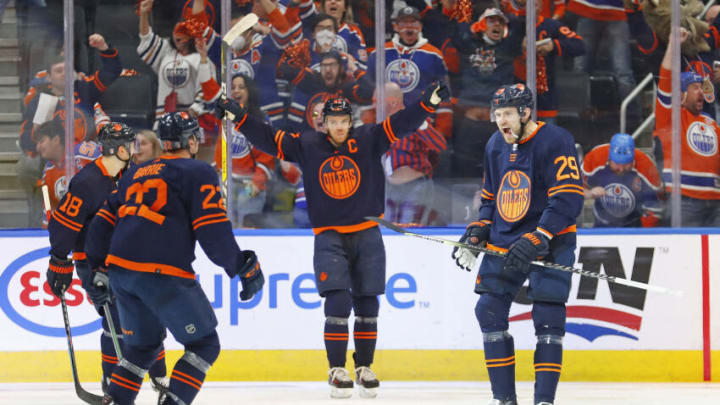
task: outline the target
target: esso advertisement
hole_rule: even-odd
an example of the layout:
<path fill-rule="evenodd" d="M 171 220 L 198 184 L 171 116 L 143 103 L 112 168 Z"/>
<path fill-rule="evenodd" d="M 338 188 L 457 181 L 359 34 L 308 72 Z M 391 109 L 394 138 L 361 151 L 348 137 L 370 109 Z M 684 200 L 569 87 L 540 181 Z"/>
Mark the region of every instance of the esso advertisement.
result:
<path fill-rule="evenodd" d="M 702 260 L 700 235 L 579 235 L 575 267 L 683 291 L 683 297 L 655 293 L 574 275 L 567 310 L 565 348 L 581 350 L 697 350 L 702 348 Z M 240 248 L 256 250 L 265 278 L 264 289 L 249 301 L 240 301 L 241 284 L 237 278 L 229 279 L 222 269 L 213 264 L 198 247 L 193 265 L 198 280 L 216 313 L 223 349 L 259 350 L 266 349 L 323 349 L 324 302 L 317 293 L 312 264 L 314 238 L 310 235 L 236 236 Z M 378 349 L 448 349 L 471 350 L 482 348 L 482 335 L 473 311 L 478 297 L 473 291 L 481 256 L 472 273 L 458 269 L 451 258 L 452 247 L 409 236 L 384 234 L 387 260 L 386 294 L 380 297 Z M 67 348 L 60 301 L 52 295 L 46 282 L 49 246 L 47 236 L 32 237 L 0 237 L 4 253 L 0 259 L 0 327 L 3 332 L 0 351 L 61 350 Z M 66 295 L 75 350 L 93 350 L 99 347 L 100 319 L 76 278 Z M 531 303 L 527 298 L 527 284 L 516 297 L 510 312 L 510 329 L 517 349 L 534 349 L 535 342 Z M 720 236 L 710 235 L 710 252 L 720 251 Z M 720 276 L 714 274 L 709 288 L 720 289 Z M 168 349 L 181 348 L 171 337 L 165 342 Z M 710 266 L 720 267 L 720 259 L 710 254 Z M 454 240 L 459 237 L 458 233 L 432 235 Z M 716 337 L 720 334 L 720 320 L 711 324 Z M 720 298 L 712 301 L 716 313 L 720 313 Z"/>

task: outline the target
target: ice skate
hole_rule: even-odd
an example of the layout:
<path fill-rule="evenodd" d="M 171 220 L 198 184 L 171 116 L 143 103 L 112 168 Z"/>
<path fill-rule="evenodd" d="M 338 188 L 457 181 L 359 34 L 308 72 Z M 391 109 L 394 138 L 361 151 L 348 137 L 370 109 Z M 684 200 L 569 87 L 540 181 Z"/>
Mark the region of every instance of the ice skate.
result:
<path fill-rule="evenodd" d="M 163 377 L 150 377 L 151 385 L 154 391 L 158 392 L 158 399 L 157 404 L 161 405 L 164 403 L 169 387 L 169 377 L 165 376 Z"/>
<path fill-rule="evenodd" d="M 328 382 L 331 387 L 331 398 L 348 398 L 352 396 L 353 383 L 347 369 L 340 367 L 334 367 L 329 370 L 329 378 Z"/>
<path fill-rule="evenodd" d="M 370 368 L 365 366 L 362 366 L 355 369 L 357 386 L 359 391 L 359 395 L 364 398 L 375 398 L 377 395 L 377 388 L 379 387 L 379 383 L 374 372 Z"/>
<path fill-rule="evenodd" d="M 517 405 L 517 402 L 514 400 L 505 401 L 497 399 L 492 399 L 489 403 L 488 405 Z"/>
<path fill-rule="evenodd" d="M 106 394 L 105 394 L 103 398 L 102 405 L 115 405 L 117 404 L 110 395 Z"/>
<path fill-rule="evenodd" d="M 553 405 L 553 404 L 549 402 L 543 401 L 544 402 L 540 402 L 535 405 Z"/>

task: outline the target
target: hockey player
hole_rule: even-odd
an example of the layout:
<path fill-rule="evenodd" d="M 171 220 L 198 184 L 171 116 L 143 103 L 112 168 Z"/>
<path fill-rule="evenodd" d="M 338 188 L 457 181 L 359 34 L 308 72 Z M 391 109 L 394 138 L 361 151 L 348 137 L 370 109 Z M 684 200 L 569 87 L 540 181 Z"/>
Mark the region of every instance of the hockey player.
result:
<path fill-rule="evenodd" d="M 491 99 L 492 113 L 499 130 L 494 133 L 486 146 L 484 164 L 485 179 L 478 219 L 470 224 L 460 241 L 473 245 L 486 245 L 490 249 L 506 253 L 505 257 L 484 255 L 475 284 L 475 292 L 481 295 L 474 310 L 482 331 L 486 362 L 494 398 L 490 405 L 516 405 L 515 376 L 515 358 L 513 338 L 508 332 L 508 316 L 511 303 L 525 280 L 529 278 L 528 296 L 533 302 L 532 314 L 537 342 L 534 359 L 536 375 L 534 405 L 549 405 L 553 403 L 562 365 L 562 340 L 565 333 L 566 303 L 569 294 L 571 274 L 535 266 L 529 263 L 538 258 L 565 265 L 573 265 L 576 240 L 576 219 L 583 205 L 583 192 L 573 138 L 568 132 L 556 126 L 530 120 L 533 100 L 531 91 L 521 84 L 502 86 Z M 478 254 L 463 248 L 455 248 L 452 255 L 460 268 L 470 271 Z"/>
<path fill-rule="evenodd" d="M 414 104 L 384 120 L 381 124 L 351 127 L 352 109 L 347 99 L 335 98 L 327 100 L 322 111 L 326 132 L 308 131 L 301 134 L 278 130 L 247 114 L 245 108 L 230 100 L 223 100 L 218 103 L 219 107 L 234 114 L 236 124 L 257 147 L 282 159 L 297 163 L 304 175 L 306 197 L 310 220 L 315 234 L 314 267 L 317 287 L 320 295 L 325 298 L 324 308 L 326 319 L 324 330 L 325 344 L 330 368 L 329 379 L 332 397 L 345 398 L 352 395 L 353 383 L 345 366 L 349 332 L 348 319 L 352 309 L 355 314 L 354 338 L 356 351 L 354 355 L 356 379 L 362 396 L 374 397 L 379 383 L 371 369 L 377 336 L 378 295 L 385 293 L 385 254 L 381 235 L 376 223 L 365 219 L 366 216 L 381 216 L 384 208 L 384 175 L 380 159 L 391 143 L 402 137 L 410 135 L 449 93 L 447 86 L 433 83 Z"/>
<path fill-rule="evenodd" d="M 164 114 L 159 123 L 159 135 L 167 154 L 129 169 L 119 183 L 118 192 L 112 194 L 91 224 L 88 236 L 88 256 L 92 265 L 104 261 L 108 268 L 109 280 L 118 301 L 121 322 L 126 333 L 123 358 L 112 372 L 110 385 L 103 404 L 133 404 L 147 371 L 153 362 L 169 329 L 177 341 L 185 346 L 185 353 L 175 365 L 164 405 L 190 405 L 200 389 L 206 374 L 219 355 L 220 345 L 216 330 L 217 322 L 213 309 L 197 281 L 191 264 L 194 259 L 195 243 L 199 242 L 209 258 L 224 269 L 231 278 L 238 275 L 242 284 L 241 300 L 248 300 L 263 287 L 264 278 L 254 252 L 250 250 L 241 251 L 235 241 L 214 170 L 206 163 L 192 159 L 197 152 L 202 136 L 197 121 L 184 112 Z"/>
<path fill-rule="evenodd" d="M 619 133 L 613 136 L 609 144 L 600 145 L 592 149 L 585 157 L 582 167 L 585 189 L 585 199 L 595 199 L 593 210 L 595 221 L 594 227 L 653 227 L 658 225 L 662 214 L 662 207 L 659 198 L 662 184 L 657 168 L 651 158 L 643 152 L 635 148 L 633 139 L 629 134 Z"/>
<path fill-rule="evenodd" d="M 96 273 L 101 281 L 106 277 L 104 273 L 97 274 L 97 266 L 91 268 L 86 255 L 86 233 L 91 220 L 101 207 L 106 198 L 116 187 L 117 176 L 125 169 L 134 151 L 135 132 L 124 124 L 111 123 L 104 126 L 100 132 L 99 141 L 102 148 L 102 156 L 86 166 L 73 177 L 66 193 L 52 212 L 48 227 L 51 247 L 50 252 L 51 257 L 47 277 L 51 291 L 60 298 L 73 280 L 73 260 L 83 287 L 87 292 L 102 317 L 103 332 L 100 341 L 101 345 L 103 377 L 102 384 L 105 390 L 110 379 L 110 372 L 118 360 L 111 338 L 106 317 L 112 314 L 115 325 L 120 325 L 115 302 L 109 298 L 107 292 L 96 287 L 94 280 Z M 163 351 L 157 355 L 159 360 L 153 368 L 151 375 L 154 385 L 166 374 Z M 109 302 L 110 314 L 103 313 L 102 307 L 105 302 Z M 72 260 L 66 257 L 72 250 Z"/>

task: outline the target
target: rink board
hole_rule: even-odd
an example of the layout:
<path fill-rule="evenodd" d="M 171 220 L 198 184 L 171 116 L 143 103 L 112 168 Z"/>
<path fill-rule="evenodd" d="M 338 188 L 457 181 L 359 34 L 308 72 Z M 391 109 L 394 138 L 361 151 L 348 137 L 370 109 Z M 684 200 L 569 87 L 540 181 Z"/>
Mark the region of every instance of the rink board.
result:
<path fill-rule="evenodd" d="M 720 252 L 720 235 L 685 230 L 681 233 L 634 232 L 613 234 L 584 231 L 579 235 L 576 266 L 683 291 L 683 298 L 637 290 L 574 277 L 568 305 L 568 328 L 563 379 L 582 381 L 685 381 L 720 380 L 720 294 Z M 211 263 L 198 247 L 194 268 L 217 314 L 223 353 L 208 378 L 215 380 L 312 380 L 326 369 L 322 337 L 323 313 L 312 273 L 313 235 L 304 231 L 237 231 L 239 246 L 257 251 L 267 282 L 262 294 L 245 304 L 237 299 L 239 288 L 237 280 L 229 280 L 222 270 Z M 487 378 L 483 360 L 481 335 L 473 312 L 477 296 L 473 292 L 476 274 L 459 271 L 450 258 L 451 247 L 388 232 L 384 233 L 387 256 L 387 292 L 381 299 L 377 361 L 374 367 L 388 380 L 474 380 Z M 44 284 L 47 265 L 48 240 L 46 233 L 38 231 L 0 231 L 0 263 L 0 381 L 68 381 L 70 377 L 60 307 Z M 99 379 L 98 318 L 79 286 L 79 279 L 67 296 L 80 368 L 88 380 Z M 518 350 L 517 375 L 520 380 L 532 379 L 532 352 L 535 342 L 529 304 L 520 295 L 512 308 L 510 328 Z M 454 228 L 422 231 L 436 236 L 457 239 L 461 231 Z M 176 358 L 181 348 L 172 338 L 167 338 L 168 359 Z"/>

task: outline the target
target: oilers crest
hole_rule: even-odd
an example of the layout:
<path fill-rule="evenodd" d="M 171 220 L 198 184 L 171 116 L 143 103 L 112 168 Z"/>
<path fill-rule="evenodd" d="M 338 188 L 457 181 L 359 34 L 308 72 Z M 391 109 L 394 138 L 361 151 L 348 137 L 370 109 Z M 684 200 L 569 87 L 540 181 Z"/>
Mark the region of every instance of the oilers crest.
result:
<path fill-rule="evenodd" d="M 498 190 L 496 206 L 500 215 L 505 222 L 516 222 L 523 218 L 527 213 L 529 209 L 531 200 L 531 181 L 527 174 L 518 170 L 510 170 L 503 176 Z"/>
<path fill-rule="evenodd" d="M 67 177 L 63 175 L 57 179 L 56 180 L 53 187 L 55 197 L 59 202 L 64 197 L 68 190 L 66 178 Z"/>
<path fill-rule="evenodd" d="M 170 87 L 175 88 L 180 88 L 184 87 L 188 84 L 190 77 L 190 64 L 183 58 L 170 61 L 161 69 L 163 78 Z"/>
<path fill-rule="evenodd" d="M 231 153 L 232 158 L 242 158 L 246 156 L 250 153 L 251 145 L 247 138 L 241 133 L 233 128 L 232 130 Z"/>
<path fill-rule="evenodd" d="M 399 58 L 389 63 L 386 69 L 386 75 L 388 80 L 397 84 L 405 94 L 415 89 L 420 79 L 420 69 L 412 60 Z"/>
<path fill-rule="evenodd" d="M 611 215 L 617 218 L 625 218 L 635 210 L 636 201 L 634 193 L 626 186 L 620 183 L 610 183 L 604 187 L 605 191 L 605 195 L 600 200 L 602 207 Z"/>
<path fill-rule="evenodd" d="M 251 63 L 244 59 L 239 58 L 237 59 L 233 59 L 231 65 L 231 78 L 238 74 L 242 74 L 254 80 L 254 69 L 251 64 Z"/>
<path fill-rule="evenodd" d="M 686 134 L 688 144 L 693 151 L 702 156 L 712 156 L 717 152 L 718 144 L 717 134 L 715 132 L 714 127 L 703 122 L 695 121 L 688 128 Z"/>
<path fill-rule="evenodd" d="M 360 184 L 361 176 L 359 168 L 355 161 L 349 157 L 340 155 L 340 156 L 335 155 L 325 160 L 321 165 L 319 171 L 319 179 L 322 190 L 330 197 L 336 199 L 343 199 L 353 196 L 358 189 Z"/>

